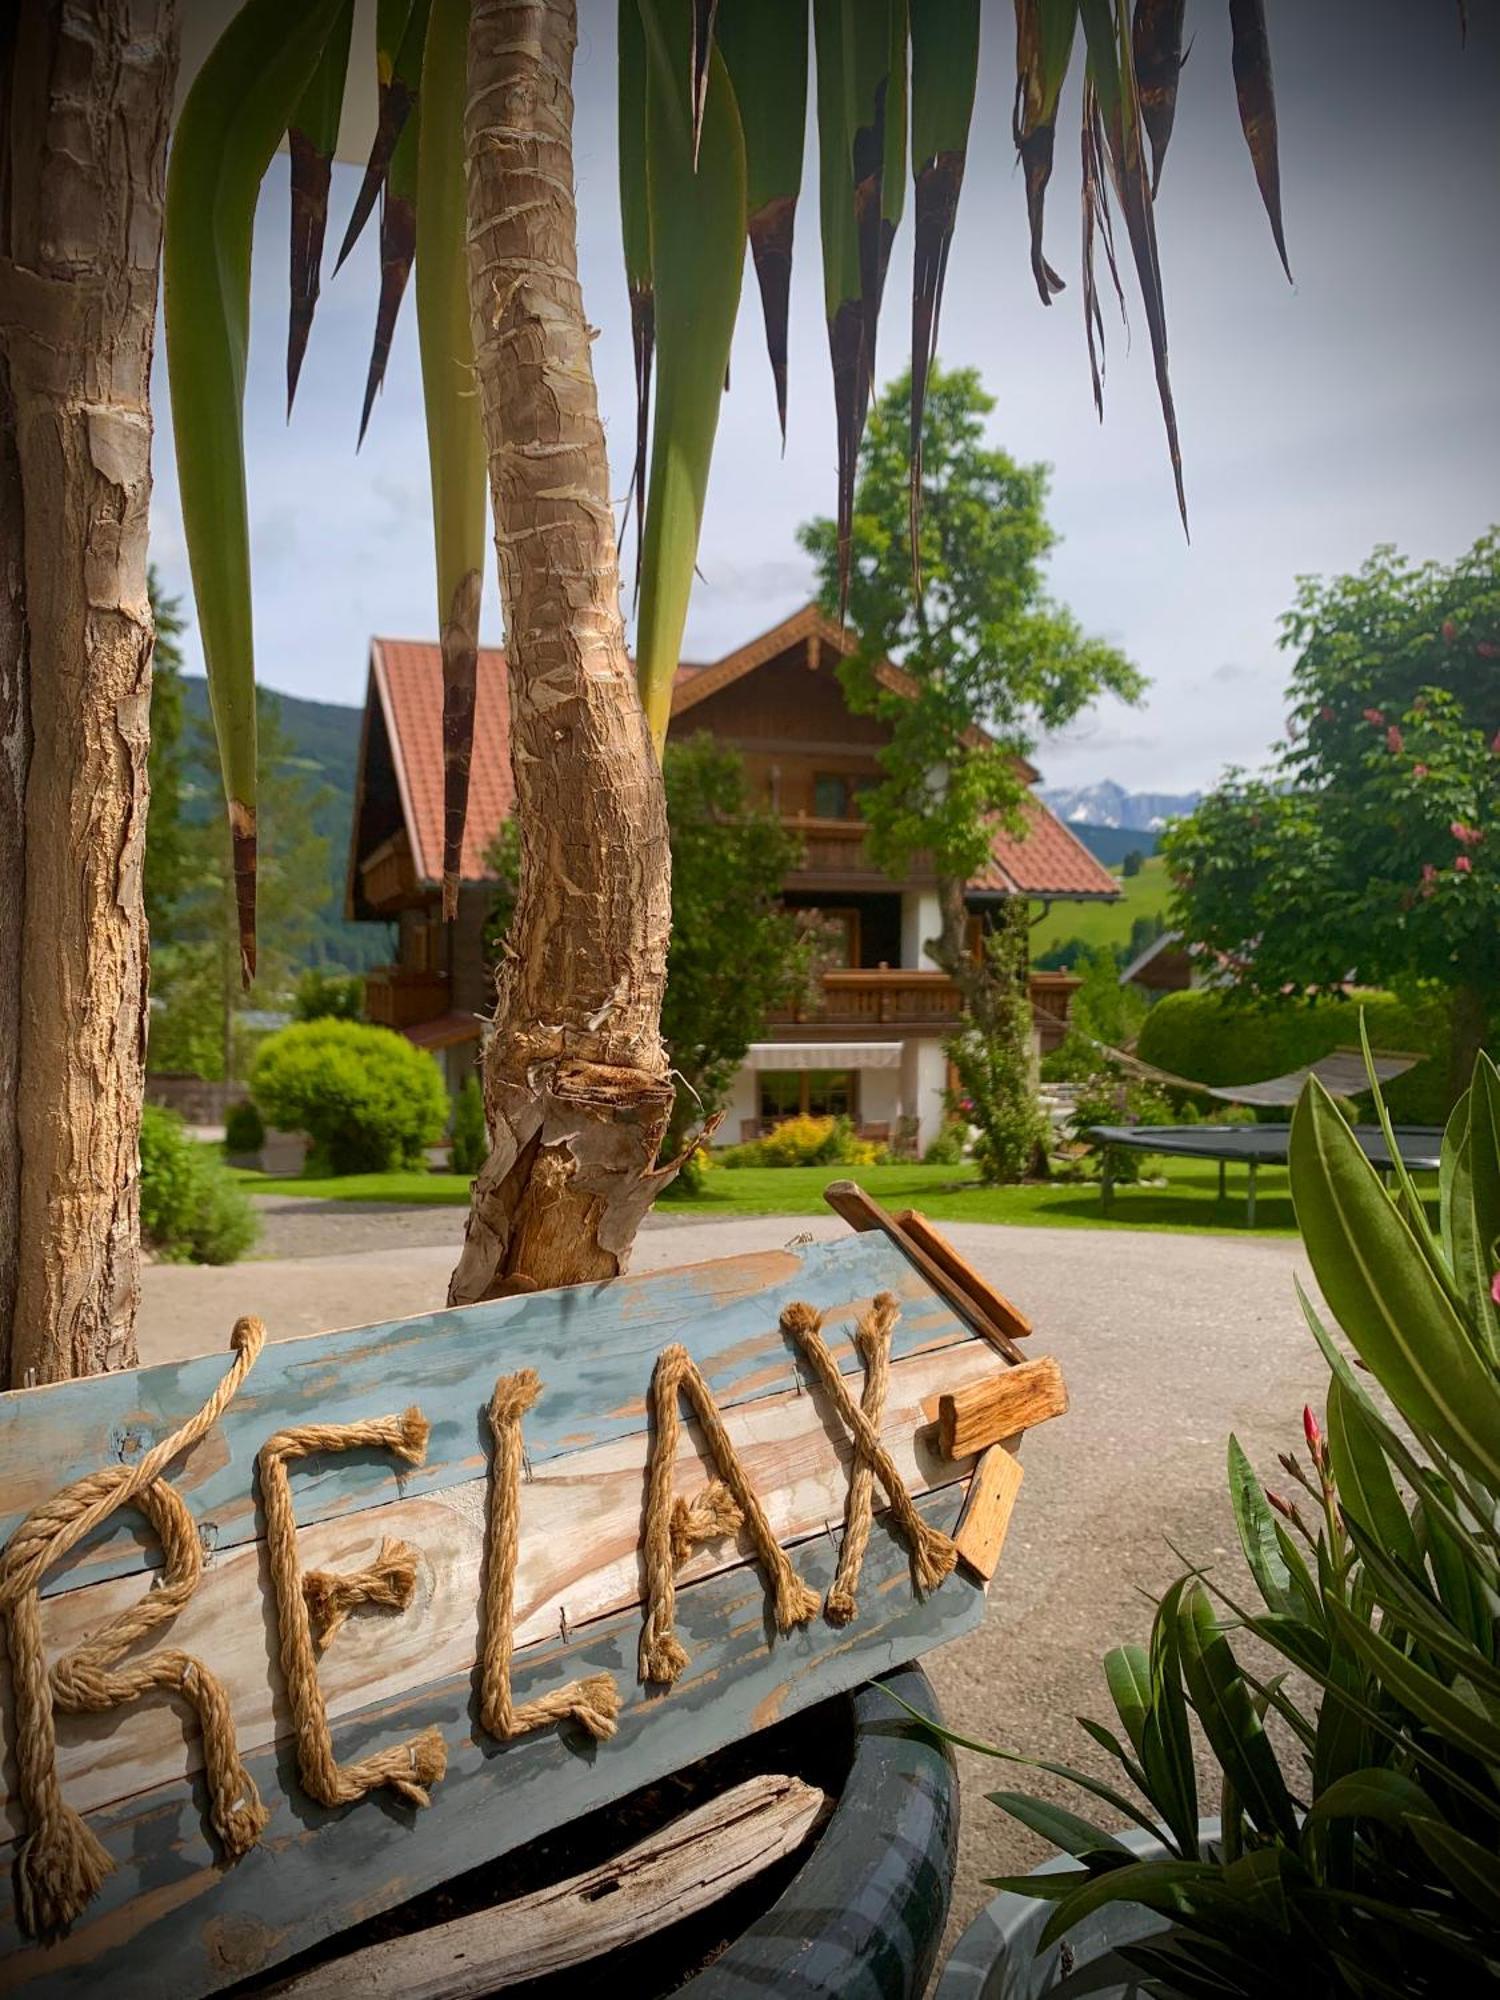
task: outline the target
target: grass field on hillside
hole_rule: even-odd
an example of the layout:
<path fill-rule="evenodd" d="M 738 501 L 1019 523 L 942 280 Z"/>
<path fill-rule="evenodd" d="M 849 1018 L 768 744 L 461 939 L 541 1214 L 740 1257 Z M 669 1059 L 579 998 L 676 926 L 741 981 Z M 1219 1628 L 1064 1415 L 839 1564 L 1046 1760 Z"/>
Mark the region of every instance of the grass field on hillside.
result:
<path fill-rule="evenodd" d="M 1134 921 L 1141 916 L 1165 914 L 1170 889 L 1163 856 L 1148 856 L 1139 875 L 1126 879 L 1113 869 L 1123 893 L 1120 903 L 1079 903 L 1057 902 L 1031 933 L 1032 959 L 1075 937 L 1094 947 L 1127 944 Z"/>

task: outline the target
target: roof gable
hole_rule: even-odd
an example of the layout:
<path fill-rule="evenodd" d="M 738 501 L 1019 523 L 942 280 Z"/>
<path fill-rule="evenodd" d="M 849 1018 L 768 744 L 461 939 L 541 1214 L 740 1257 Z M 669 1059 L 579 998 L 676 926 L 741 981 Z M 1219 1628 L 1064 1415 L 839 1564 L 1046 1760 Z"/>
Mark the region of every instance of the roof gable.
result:
<path fill-rule="evenodd" d="M 370 642 L 370 682 L 358 780 L 363 798 L 372 708 L 378 702 L 417 879 L 432 886 L 441 880 L 443 825 L 442 670 L 438 643 L 377 637 Z M 1022 806 L 1024 832 L 1018 836 L 997 824 L 990 863 L 968 887 L 977 895 L 1115 899 L 1121 893 L 1116 880 L 1038 798 L 1029 795 Z M 468 816 L 461 871 L 464 880 L 489 879 L 485 855 L 515 801 L 510 759 L 508 683 L 503 649 L 480 648 Z M 826 649 L 841 657 L 852 651 L 849 635 L 811 603 L 712 665 L 681 664 L 674 687 L 672 716 L 689 715 L 701 702 L 803 643 L 813 665 Z M 882 660 L 875 671 L 893 692 L 914 693 L 915 683 L 898 665 Z M 1039 775 L 1026 760 L 1018 760 L 1028 785 Z M 354 839 L 359 846 L 362 806 L 357 802 Z M 351 884 L 357 872 L 358 854 L 351 852 Z"/>

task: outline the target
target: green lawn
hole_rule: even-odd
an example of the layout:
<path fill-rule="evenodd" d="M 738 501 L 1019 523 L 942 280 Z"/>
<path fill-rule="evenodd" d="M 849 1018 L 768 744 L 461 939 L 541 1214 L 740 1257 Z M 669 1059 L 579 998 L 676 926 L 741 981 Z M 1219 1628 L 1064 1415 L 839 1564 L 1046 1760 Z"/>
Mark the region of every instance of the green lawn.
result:
<path fill-rule="evenodd" d="M 1163 856 L 1148 856 L 1139 875 L 1128 879 L 1121 877 L 1118 869 L 1113 870 L 1123 893 L 1119 903 L 1057 903 L 1030 933 L 1033 959 L 1076 936 L 1092 947 L 1127 945 L 1135 918 L 1165 913 L 1170 889 Z"/>
<path fill-rule="evenodd" d="M 1103 1214 L 1098 1184 L 1065 1182 L 1013 1188 L 983 1188 L 968 1167 L 893 1165 L 861 1169 L 853 1176 L 888 1208 L 917 1207 L 935 1220 L 1168 1230 L 1244 1231 L 1244 1171 L 1230 1168 L 1228 1200 L 1217 1201 L 1217 1169 L 1212 1163 L 1150 1162 L 1165 1185 L 1117 1187 L 1109 1216 Z M 753 1214 L 815 1215 L 827 1213 L 822 1188 L 849 1171 L 832 1166 L 782 1169 L 716 1169 L 702 1197 L 663 1201 L 660 1211 L 667 1216 L 728 1217 Z M 462 1205 L 468 1201 L 469 1181 L 464 1176 L 413 1171 L 329 1179 L 275 1179 L 244 1170 L 237 1176 L 248 1192 L 366 1202 Z M 1294 1221 L 1285 1169 L 1261 1168 L 1257 1192 L 1257 1235 L 1292 1233 Z"/>

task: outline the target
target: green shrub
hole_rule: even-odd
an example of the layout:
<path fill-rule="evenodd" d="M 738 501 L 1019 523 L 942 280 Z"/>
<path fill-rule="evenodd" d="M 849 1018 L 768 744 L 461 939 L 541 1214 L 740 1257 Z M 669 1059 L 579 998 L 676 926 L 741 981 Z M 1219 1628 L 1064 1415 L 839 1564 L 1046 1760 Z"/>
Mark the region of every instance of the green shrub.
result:
<path fill-rule="evenodd" d="M 1106 1144 L 1101 1145 L 1085 1136 L 1090 1128 L 1101 1125 L 1169 1126 L 1198 1122 L 1196 1116 L 1178 1111 L 1165 1091 L 1152 1084 L 1132 1078 L 1117 1066 L 1105 1063 L 1078 1085 L 1069 1122 L 1069 1133 L 1087 1149 L 1086 1156 L 1117 1183 L 1139 1182 L 1152 1156 L 1134 1149 Z"/>
<path fill-rule="evenodd" d="M 449 1118 L 449 1098 L 438 1066 L 431 1056 L 391 1030 L 344 1020 L 326 1018 L 290 1026 L 268 1038 L 258 1053 L 251 1075 L 252 1096 L 265 1117 L 276 1128 L 304 1133 L 312 1143 L 318 1166 L 337 1176 L 423 1164 L 423 1149 L 441 1138 Z"/>
<path fill-rule="evenodd" d="M 226 1152 L 233 1155 L 258 1154 L 265 1141 L 265 1127 L 259 1111 L 252 1101 L 244 1099 L 230 1106 L 226 1115 L 224 1146 Z"/>
<path fill-rule="evenodd" d="M 233 1263 L 253 1244 L 259 1229 L 247 1196 L 209 1146 L 194 1139 L 178 1116 L 158 1106 L 144 1107 L 140 1139 L 140 1224 L 143 1241 L 161 1260 L 221 1264 Z"/>
<path fill-rule="evenodd" d="M 477 1077 L 472 1075 L 465 1079 L 455 1102 L 452 1120 L 450 1166 L 455 1173 L 473 1175 L 478 1173 L 487 1156 L 489 1144 L 481 1085 Z"/>
<path fill-rule="evenodd" d="M 293 1014 L 296 1021 L 305 1022 L 330 1018 L 360 1021 L 364 1007 L 364 980 L 362 975 L 337 972 L 321 967 L 309 967 L 298 977 L 293 1000 Z"/>
<path fill-rule="evenodd" d="M 924 1164 L 933 1165 L 956 1166 L 964 1160 L 968 1139 L 968 1126 L 960 1117 L 946 1116 L 937 1136 L 929 1143 L 922 1156 Z"/>
<path fill-rule="evenodd" d="M 1123 1812 L 1158 1840 L 1162 1858 L 1134 1859 L 1111 1833 L 1055 1803 L 1007 1789 L 989 1796 L 1024 1826 L 1066 1849 L 1075 1866 L 991 1884 L 1051 1903 L 1039 1951 L 1109 1903 L 1141 1903 L 1169 1921 L 1157 1934 L 1119 1949 L 1138 1979 L 1110 1989 L 1249 2000 L 1496 1993 L 1500 1943 L 1495 1854 L 1500 1847 L 1500 1616 L 1495 1526 L 1500 1500 L 1500 1300 L 1493 1249 L 1500 1226 L 1500 1073 L 1481 1055 L 1467 1103 L 1451 1126 L 1438 1229 L 1407 1176 L 1389 1193 L 1325 1091 L 1309 1083 L 1291 1120 L 1290 1177 L 1298 1221 L 1327 1324 L 1304 1296 L 1301 1307 L 1329 1372 L 1325 1415 L 1303 1409 L 1304 1456 L 1282 1453 L 1276 1488 L 1263 1486 L 1248 1454 L 1231 1434 L 1226 1471 L 1244 1567 L 1219 1560 L 1181 1577 L 1160 1597 L 1149 1644 L 1116 1647 L 1104 1660 L 1110 1726 L 1080 1717 L 1093 1745 L 1108 1754 L 1108 1780 L 1053 1761 L 1033 1765 L 1078 1786 L 1114 1825 Z M 1200 1843 L 1199 1814 L 1222 1813 L 1219 1838 Z M 1035 1762 L 1003 1748 L 1008 1768 Z"/>
<path fill-rule="evenodd" d="M 1348 999 L 1266 1004 L 1237 1000 L 1208 988 L 1165 995 L 1149 1012 L 1139 1034 L 1136 1053 L 1154 1066 L 1211 1085 L 1237 1084 L 1289 1073 L 1343 1047 L 1359 1048 L 1359 1014 L 1362 1006 L 1372 1049 L 1424 1054 L 1425 1061 L 1384 1088 L 1387 1106 L 1397 1124 L 1442 1125 L 1451 1106 L 1449 1084 L 1451 1028 L 1447 998 L 1430 992 L 1407 999 L 1377 990 L 1354 992 Z"/>

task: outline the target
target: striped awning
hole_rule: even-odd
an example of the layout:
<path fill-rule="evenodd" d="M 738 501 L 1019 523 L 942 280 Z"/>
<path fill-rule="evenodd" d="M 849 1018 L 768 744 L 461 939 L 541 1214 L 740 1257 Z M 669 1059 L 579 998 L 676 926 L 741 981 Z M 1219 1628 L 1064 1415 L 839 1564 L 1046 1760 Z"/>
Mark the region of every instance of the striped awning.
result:
<path fill-rule="evenodd" d="M 745 1067 L 758 1071 L 884 1070 L 900 1068 L 903 1045 L 899 1042 L 859 1042 L 849 1043 L 819 1042 L 802 1044 L 792 1043 L 752 1044 L 747 1052 Z"/>

